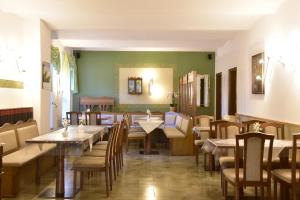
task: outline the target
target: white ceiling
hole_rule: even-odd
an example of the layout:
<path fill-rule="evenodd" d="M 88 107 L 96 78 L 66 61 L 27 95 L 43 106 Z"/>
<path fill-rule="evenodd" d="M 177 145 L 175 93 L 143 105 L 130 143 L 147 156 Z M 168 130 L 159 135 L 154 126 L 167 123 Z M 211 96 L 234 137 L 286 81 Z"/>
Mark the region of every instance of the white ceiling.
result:
<path fill-rule="evenodd" d="M 59 40 L 63 44 L 69 47 L 80 49 L 123 50 L 202 50 L 210 51 L 215 49 L 240 31 L 248 30 L 260 17 L 274 13 L 284 0 L 170 0 L 0 0 L 0 10 L 21 15 L 28 16 L 39 17 L 45 21 L 53 31 L 53 39 Z"/>

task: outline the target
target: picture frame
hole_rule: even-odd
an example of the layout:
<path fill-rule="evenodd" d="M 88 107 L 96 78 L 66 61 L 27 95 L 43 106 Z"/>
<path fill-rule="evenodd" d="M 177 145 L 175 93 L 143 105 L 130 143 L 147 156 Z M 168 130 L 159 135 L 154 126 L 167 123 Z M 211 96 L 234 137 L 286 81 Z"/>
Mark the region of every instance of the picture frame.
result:
<path fill-rule="evenodd" d="M 142 86 L 142 78 L 140 77 L 129 77 L 128 80 L 128 94 L 137 95 L 138 95 L 142 94 L 143 91 Z"/>
<path fill-rule="evenodd" d="M 252 56 L 252 94 L 263 94 L 265 93 L 264 74 L 264 52 L 263 52 Z"/>
<path fill-rule="evenodd" d="M 50 63 L 46 62 L 42 62 L 42 89 L 48 90 L 51 91 L 52 89 L 52 81 L 51 72 Z"/>

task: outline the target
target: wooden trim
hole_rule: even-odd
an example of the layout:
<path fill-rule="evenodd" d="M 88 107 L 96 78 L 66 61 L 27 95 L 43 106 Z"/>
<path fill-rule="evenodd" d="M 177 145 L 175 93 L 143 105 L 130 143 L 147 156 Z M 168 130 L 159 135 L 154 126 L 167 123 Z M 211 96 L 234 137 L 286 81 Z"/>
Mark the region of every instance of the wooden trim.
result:
<path fill-rule="evenodd" d="M 284 121 L 280 121 L 272 119 L 263 118 L 261 117 L 257 117 L 250 115 L 238 113 L 235 115 L 239 118 L 242 117 L 246 117 L 259 120 L 269 122 L 279 123 L 292 126 L 300 126 L 300 124 L 298 124 L 290 122 Z"/>
<path fill-rule="evenodd" d="M 0 88 L 11 88 L 20 89 L 24 89 L 24 83 L 22 81 L 18 81 L 10 80 L 0 79 Z"/>

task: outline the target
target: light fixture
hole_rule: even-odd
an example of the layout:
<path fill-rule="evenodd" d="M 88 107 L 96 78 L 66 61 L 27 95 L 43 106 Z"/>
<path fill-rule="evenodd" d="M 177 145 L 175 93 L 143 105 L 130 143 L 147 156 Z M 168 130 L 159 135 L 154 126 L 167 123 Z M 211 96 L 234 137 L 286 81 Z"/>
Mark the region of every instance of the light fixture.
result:
<path fill-rule="evenodd" d="M 150 96 L 153 94 L 153 89 L 154 81 L 152 77 L 149 81 L 148 86 L 148 92 Z"/>

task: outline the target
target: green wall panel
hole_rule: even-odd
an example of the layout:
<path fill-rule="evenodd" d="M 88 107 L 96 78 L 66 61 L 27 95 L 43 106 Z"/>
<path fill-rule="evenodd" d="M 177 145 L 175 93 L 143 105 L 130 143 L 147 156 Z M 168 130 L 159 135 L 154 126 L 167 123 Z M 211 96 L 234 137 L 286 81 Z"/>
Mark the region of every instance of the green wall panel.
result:
<path fill-rule="evenodd" d="M 205 74 L 210 74 L 211 82 L 210 103 L 210 107 L 206 108 L 199 108 L 197 113 L 214 115 L 214 84 L 215 62 L 214 55 L 212 60 L 208 60 L 208 52 L 134 52 L 112 51 L 81 51 L 79 60 L 77 58 L 79 89 L 79 93 L 73 96 L 73 110 L 78 110 L 78 95 L 83 96 L 114 96 L 116 100 L 116 111 L 144 111 L 148 108 L 154 111 L 169 111 L 169 105 L 159 104 L 152 105 L 138 104 L 118 104 L 118 69 L 120 66 L 131 67 L 173 67 L 173 79 L 174 91 L 178 91 L 178 85 L 179 77 L 195 69 L 198 73 Z"/>

